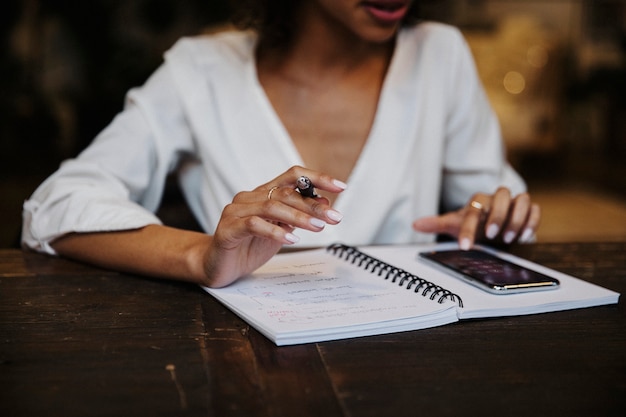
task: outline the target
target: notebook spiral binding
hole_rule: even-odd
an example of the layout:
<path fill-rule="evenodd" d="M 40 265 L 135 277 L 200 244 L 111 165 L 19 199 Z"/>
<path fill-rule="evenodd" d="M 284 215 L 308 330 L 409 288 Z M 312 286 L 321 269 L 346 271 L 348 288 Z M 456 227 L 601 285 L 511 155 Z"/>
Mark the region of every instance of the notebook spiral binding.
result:
<path fill-rule="evenodd" d="M 327 246 L 327 251 L 365 270 L 380 276 L 384 275 L 384 279 L 396 283 L 400 286 L 404 286 L 408 289 L 414 289 L 415 294 L 421 291 L 421 295 L 439 303 L 443 303 L 447 299 L 457 303 L 459 307 L 463 307 L 462 299 L 457 295 L 448 290 L 420 277 L 382 261 L 362 252 L 355 247 L 343 244 L 338 243 Z"/>

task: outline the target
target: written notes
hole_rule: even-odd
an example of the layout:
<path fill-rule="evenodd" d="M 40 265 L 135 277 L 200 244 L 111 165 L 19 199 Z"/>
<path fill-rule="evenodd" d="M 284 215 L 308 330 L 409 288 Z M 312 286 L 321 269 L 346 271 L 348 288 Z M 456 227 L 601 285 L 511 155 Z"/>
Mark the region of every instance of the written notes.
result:
<path fill-rule="evenodd" d="M 282 266 L 276 265 L 257 271 L 254 275 L 237 282 L 236 291 L 244 303 L 250 306 L 254 305 L 256 312 L 275 322 L 287 324 L 301 325 L 309 323 L 331 327 L 336 323 L 359 322 L 371 320 L 384 321 L 388 314 L 389 320 L 401 317 L 411 317 L 429 306 L 422 297 L 406 290 L 399 292 L 397 286 L 387 281 L 330 256 L 322 262 L 291 264 Z"/>

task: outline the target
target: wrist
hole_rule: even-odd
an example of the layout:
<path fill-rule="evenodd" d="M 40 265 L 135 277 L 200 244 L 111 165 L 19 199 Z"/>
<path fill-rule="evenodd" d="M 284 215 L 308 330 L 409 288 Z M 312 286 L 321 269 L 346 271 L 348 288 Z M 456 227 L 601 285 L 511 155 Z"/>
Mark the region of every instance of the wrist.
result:
<path fill-rule="evenodd" d="M 186 269 L 189 280 L 203 286 L 209 286 L 210 282 L 208 273 L 207 272 L 207 265 L 211 264 L 209 263 L 212 241 L 212 237 L 208 235 L 202 234 L 192 241 L 186 252 Z"/>

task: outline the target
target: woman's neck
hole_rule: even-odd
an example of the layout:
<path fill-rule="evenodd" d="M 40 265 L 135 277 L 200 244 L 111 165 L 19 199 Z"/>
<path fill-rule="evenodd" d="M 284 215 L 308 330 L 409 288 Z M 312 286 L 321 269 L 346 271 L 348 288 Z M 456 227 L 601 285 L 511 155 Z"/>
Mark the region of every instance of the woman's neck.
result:
<path fill-rule="evenodd" d="M 297 28 L 290 43 L 284 47 L 270 48 L 264 48 L 262 44 L 259 46 L 257 59 L 260 66 L 282 73 L 290 78 L 307 79 L 318 83 L 324 79 L 339 77 L 363 67 L 377 67 L 385 73 L 391 58 L 395 43 L 395 37 L 384 43 L 371 42 L 361 38 L 339 22 L 326 15 L 314 2 L 304 2 L 305 6 L 297 13 Z"/>

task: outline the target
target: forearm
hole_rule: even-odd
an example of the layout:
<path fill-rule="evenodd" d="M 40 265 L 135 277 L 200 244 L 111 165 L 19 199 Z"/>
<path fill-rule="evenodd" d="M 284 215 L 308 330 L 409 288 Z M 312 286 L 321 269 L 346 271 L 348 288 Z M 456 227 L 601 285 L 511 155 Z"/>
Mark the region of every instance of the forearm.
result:
<path fill-rule="evenodd" d="M 202 233 L 188 231 L 157 225 L 150 225 L 139 229 L 111 232 L 85 233 L 75 233 L 67 235 L 59 239 L 52 244 L 53 248 L 62 256 L 110 269 L 156 277 L 193 282 L 202 284 L 206 282 L 203 265 L 203 256 L 211 243 L 212 237 Z"/>

